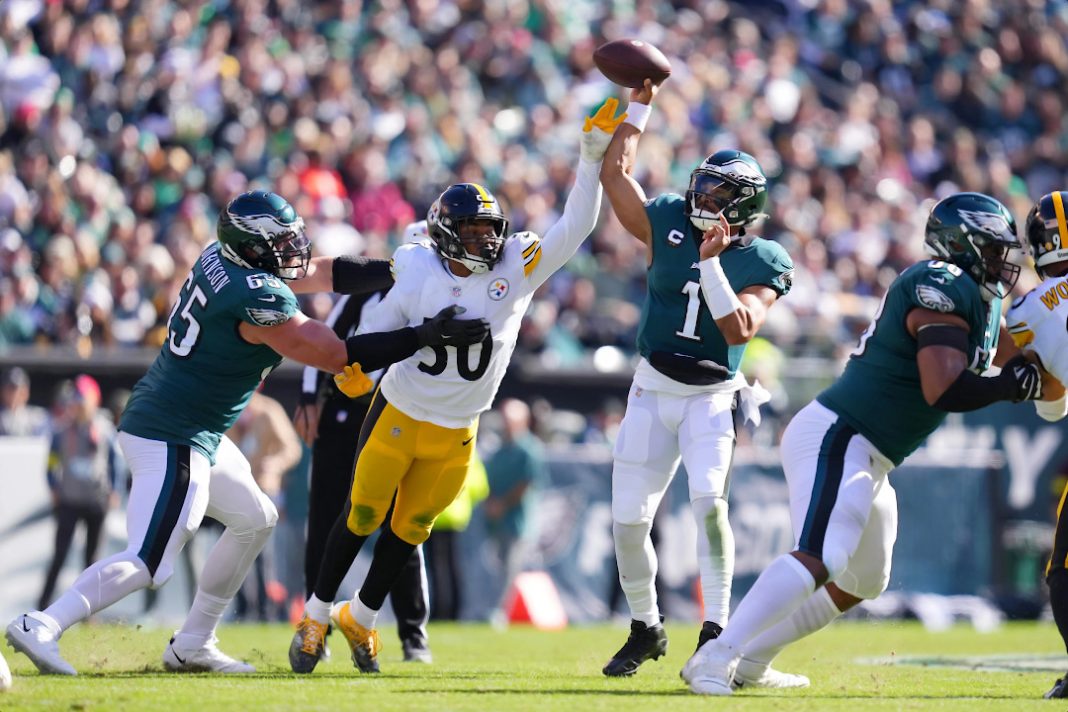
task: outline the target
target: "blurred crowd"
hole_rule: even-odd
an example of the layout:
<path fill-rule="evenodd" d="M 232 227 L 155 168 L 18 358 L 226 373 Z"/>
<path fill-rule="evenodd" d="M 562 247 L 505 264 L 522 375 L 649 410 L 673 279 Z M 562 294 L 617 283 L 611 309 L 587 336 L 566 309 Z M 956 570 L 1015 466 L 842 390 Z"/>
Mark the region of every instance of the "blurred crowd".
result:
<path fill-rule="evenodd" d="M 793 0 L 735 3 L 718 0 L 375 0 L 6 0 L 0 4 L 0 344 L 159 345 L 172 298 L 201 249 L 213 239 L 215 217 L 231 196 L 250 187 L 269 187 L 290 199 L 305 218 L 318 255 L 357 252 L 388 257 L 406 223 L 421 215 L 446 184 L 466 180 L 482 181 L 501 198 L 513 228 L 543 231 L 557 218 L 572 179 L 582 115 L 607 95 L 620 92 L 593 67 L 592 50 L 606 39 L 638 36 L 662 48 L 674 65 L 641 145 L 637 177 L 649 195 L 685 191 L 690 171 L 711 151 L 736 146 L 755 155 L 771 179 L 769 218 L 758 232 L 783 243 L 798 265 L 794 288 L 762 332 L 791 355 L 834 355 L 855 338 L 896 273 L 922 256 L 922 225 L 930 200 L 961 189 L 988 192 L 1008 204 L 1020 222 L 1040 194 L 1068 185 L 1064 93 L 1068 71 L 1068 4 L 1038 0 Z M 607 210 L 580 253 L 539 292 L 522 330 L 518 353 L 554 366 L 579 363 L 597 346 L 632 353 L 645 273 L 641 249 Z M 318 296 L 304 304 L 311 315 L 325 315 L 330 297 Z"/>

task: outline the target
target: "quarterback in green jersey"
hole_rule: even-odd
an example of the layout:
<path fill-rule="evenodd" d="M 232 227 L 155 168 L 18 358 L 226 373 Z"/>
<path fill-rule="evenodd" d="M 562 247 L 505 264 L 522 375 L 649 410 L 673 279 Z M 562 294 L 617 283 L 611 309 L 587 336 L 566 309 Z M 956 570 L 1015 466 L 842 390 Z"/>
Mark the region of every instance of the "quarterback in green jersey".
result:
<path fill-rule="evenodd" d="M 647 246 L 648 292 L 642 310 L 637 342 L 640 358 L 613 453 L 612 496 L 613 534 L 620 579 L 632 616 L 630 637 L 603 669 L 605 676 L 631 676 L 645 660 L 659 658 L 668 646 L 653 585 L 658 560 L 649 535 L 654 514 L 681 460 L 685 464 L 691 505 L 697 524 L 697 557 L 706 614 L 697 645 L 717 635 L 727 621 L 734 564 L 734 541 L 728 518 L 728 475 L 736 441 L 735 410 L 739 409 L 757 423 L 760 403 L 768 399 L 767 391 L 750 385 L 737 370 L 748 342 L 757 334 L 773 304 L 790 290 L 794 264 L 780 244 L 749 234 L 767 204 L 767 179 L 754 157 L 737 150 L 721 150 L 708 157 L 693 171 L 686 197 L 667 193 L 649 201 L 631 174 L 641 133 L 657 88 L 648 80 L 645 87 L 632 91 L 627 121 L 617 130 L 602 166 L 601 182 L 622 225 Z M 765 669 L 753 685 L 799 683 L 803 681 Z"/>
<path fill-rule="evenodd" d="M 451 306 L 419 326 L 340 339 L 329 326 L 306 317 L 298 308 L 295 293 L 332 290 L 349 293 L 380 290 L 391 282 L 388 262 L 352 258 L 313 258 L 302 220 L 288 203 L 276 194 L 256 190 L 233 199 L 217 220 L 218 241 L 208 246 L 196 262 L 170 313 L 167 338 L 151 368 L 135 387 L 120 423 L 119 442 L 132 475 L 127 515 L 128 547 L 86 569 L 66 593 L 46 609 L 17 616 L 5 633 L 13 647 L 28 655 L 42 673 L 74 675 L 76 670 L 59 654 L 58 639 L 67 628 L 141 588 L 161 586 L 172 575 L 174 559 L 198 528 L 206 513 L 227 527 L 207 559 L 189 617 L 164 650 L 165 670 L 252 673 L 253 667 L 223 654 L 216 646 L 215 628 L 277 522 L 277 509 L 255 483 L 247 459 L 223 433 L 234 423 L 260 383 L 286 357 L 335 373 L 339 389 L 353 397 L 363 394 L 371 383 L 365 374 L 410 356 L 423 346 L 479 343 L 489 331 L 485 320 L 454 320 L 457 310 Z"/>
<path fill-rule="evenodd" d="M 905 270 L 890 286 L 874 319 L 851 356 L 841 377 L 792 419 L 782 438 L 781 452 L 789 493 L 795 550 L 772 561 L 740 603 L 721 635 L 701 648 L 684 666 L 683 677 L 697 694 L 728 695 L 738 686 L 737 667 L 767 665 L 784 646 L 821 628 L 860 601 L 877 597 L 887 587 L 897 526 L 896 497 L 887 474 L 920 445 L 950 412 L 971 411 L 998 401 L 1036 400 L 1042 396 L 1042 372 L 1032 356 L 1018 352 L 1012 344 L 996 353 L 1001 331 L 1001 303 L 1016 282 L 1020 268 L 1009 261 L 1009 254 L 1020 247 L 1015 221 L 1001 202 L 979 193 L 956 193 L 934 204 L 926 224 L 925 243 L 934 260 L 921 262 Z M 992 363 L 1002 368 L 998 376 L 980 376 Z"/>

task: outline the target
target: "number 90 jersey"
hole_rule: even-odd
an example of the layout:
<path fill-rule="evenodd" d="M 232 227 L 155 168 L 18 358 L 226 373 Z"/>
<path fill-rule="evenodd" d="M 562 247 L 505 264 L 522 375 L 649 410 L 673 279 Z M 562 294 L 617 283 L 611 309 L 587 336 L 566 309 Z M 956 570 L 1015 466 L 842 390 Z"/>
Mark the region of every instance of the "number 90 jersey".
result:
<path fill-rule="evenodd" d="M 395 283 L 385 297 L 360 324 L 360 333 L 383 331 L 419 325 L 449 305 L 460 305 L 467 311 L 457 318 L 484 318 L 490 323 L 490 335 L 480 344 L 459 347 L 447 346 L 424 347 L 407 359 L 391 366 L 379 385 L 385 398 L 408 416 L 448 428 L 466 428 L 491 405 L 515 348 L 522 319 L 536 289 L 553 271 L 543 258 L 542 242 L 533 232 L 512 234 L 504 244 L 502 260 L 487 273 L 455 277 L 429 240 L 398 247 L 390 263 Z"/>
<path fill-rule="evenodd" d="M 282 357 L 268 346 L 247 343 L 237 332 L 241 321 L 262 327 L 284 323 L 299 310 L 292 290 L 276 276 L 236 265 L 220 255 L 218 243 L 213 243 L 200 255 L 179 295 L 169 317 L 167 338 L 151 367 L 135 386 L 120 422 L 120 430 L 143 438 L 190 445 L 204 454 L 212 463 L 222 434 L 234 423 L 265 376 L 282 361 Z"/>
<path fill-rule="evenodd" d="M 1063 384 L 1068 382 L 1068 279 L 1062 276 L 1048 278 L 1022 298 L 1013 303 L 1007 314 L 1008 330 L 1018 346 L 1032 349 L 1040 358 L 1045 369 Z"/>

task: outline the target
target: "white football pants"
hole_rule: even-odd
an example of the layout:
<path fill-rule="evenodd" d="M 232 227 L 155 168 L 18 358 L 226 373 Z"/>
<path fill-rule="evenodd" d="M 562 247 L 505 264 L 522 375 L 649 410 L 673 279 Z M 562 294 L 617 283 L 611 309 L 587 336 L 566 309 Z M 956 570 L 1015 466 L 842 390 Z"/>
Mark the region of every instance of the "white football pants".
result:
<path fill-rule="evenodd" d="M 227 529 L 207 559 L 200 592 L 207 591 L 213 599 L 232 598 L 277 520 L 277 509 L 256 484 L 245 456 L 226 436 L 221 439 L 214 467 L 197 449 L 151 440 L 120 431 L 118 439 L 132 476 L 127 509 L 127 549 L 100 561 L 84 571 L 69 591 L 46 610 L 63 629 L 140 589 L 160 586 L 171 577 L 176 557 L 199 527 L 206 513 L 225 525 Z"/>
<path fill-rule="evenodd" d="M 863 599 L 874 599 L 884 591 L 889 581 L 893 547 L 897 532 L 897 499 L 887 476 L 894 465 L 865 438 L 839 419 L 838 415 L 814 400 L 793 418 L 784 433 L 780 448 L 789 494 L 792 524 L 796 549 L 819 558 L 828 569 L 829 577 L 843 591 Z"/>
<path fill-rule="evenodd" d="M 634 619 L 650 625 L 660 622 L 654 582 L 658 562 L 649 537 L 653 518 L 681 459 L 686 468 L 690 498 L 697 521 L 697 553 L 707 619 L 726 625 L 734 563 L 734 541 L 727 518 L 728 472 L 736 440 L 733 407 L 736 393 L 705 393 L 682 397 L 632 386 L 627 407 L 615 444 L 612 483 L 613 532 L 621 583 Z"/>

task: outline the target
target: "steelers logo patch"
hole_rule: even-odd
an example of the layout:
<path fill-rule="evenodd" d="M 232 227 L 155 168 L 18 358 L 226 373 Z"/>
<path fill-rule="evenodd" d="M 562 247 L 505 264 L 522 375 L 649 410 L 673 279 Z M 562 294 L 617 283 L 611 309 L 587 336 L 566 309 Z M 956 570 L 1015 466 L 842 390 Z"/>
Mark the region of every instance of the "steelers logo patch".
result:
<path fill-rule="evenodd" d="M 498 278 L 491 283 L 488 288 L 488 294 L 491 299 L 495 301 L 499 301 L 505 298 L 509 291 L 510 287 L 508 280 L 503 278 Z"/>

